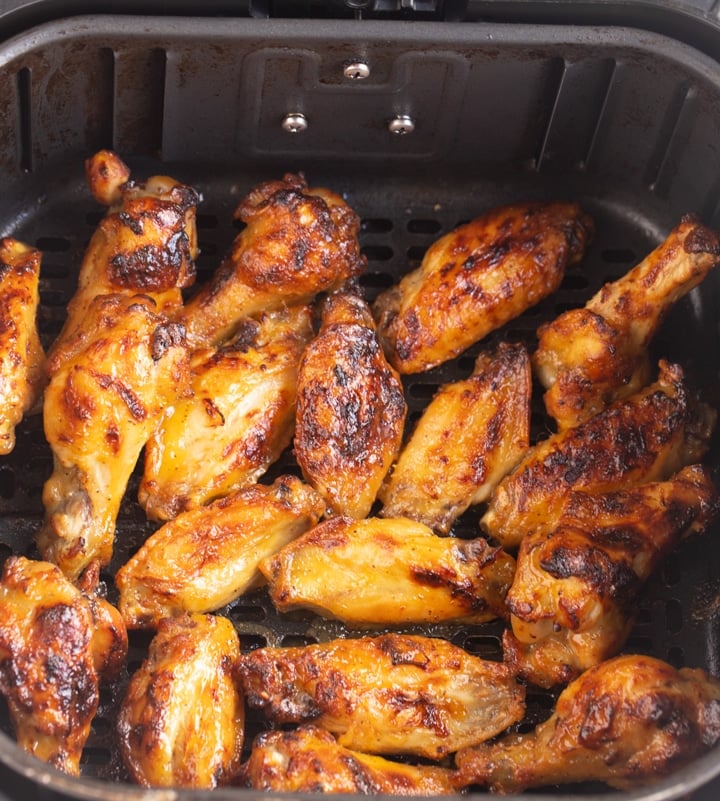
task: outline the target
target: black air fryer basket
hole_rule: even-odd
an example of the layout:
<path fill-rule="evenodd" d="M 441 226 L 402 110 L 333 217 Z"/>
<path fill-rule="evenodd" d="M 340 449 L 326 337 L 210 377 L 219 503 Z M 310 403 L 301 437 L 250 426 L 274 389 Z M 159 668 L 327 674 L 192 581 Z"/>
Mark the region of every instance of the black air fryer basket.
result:
<path fill-rule="evenodd" d="M 597 233 L 582 266 L 570 269 L 559 292 L 509 325 L 503 334 L 531 343 L 538 323 L 583 302 L 604 283 L 630 269 L 689 211 L 720 229 L 720 37 L 717 4 L 526 2 L 267 2 L 102 4 L 0 2 L 0 235 L 13 235 L 43 250 L 41 332 L 47 345 L 59 331 L 86 243 L 103 213 L 85 187 L 83 162 L 99 148 L 114 148 L 130 165 L 136 178 L 164 172 L 200 189 L 198 282 L 207 280 L 237 232 L 231 215 L 240 199 L 255 183 L 295 171 L 342 194 L 362 218 L 361 243 L 369 264 L 362 283 L 369 301 L 419 262 L 430 243 L 457 225 L 500 203 L 537 198 L 577 199 L 595 218 Z M 653 654 L 679 666 L 701 667 L 720 676 L 720 528 L 685 542 L 645 587 L 634 632 L 624 651 Z M 0 717 L 1 798 L 163 799 L 257 799 L 258 793 L 237 789 L 196 792 L 143 791 L 127 782 L 114 743 L 114 717 L 122 685 L 106 692 L 84 756 L 82 778 L 66 777 L 19 751 L 12 739 L 6 711 Z M 720 273 L 716 272 L 674 308 L 652 346 L 656 353 L 682 364 L 693 387 L 720 409 Z M 32 553 L 33 534 L 42 520 L 41 490 L 53 464 L 39 415 L 23 422 L 14 454 L 0 459 L 0 541 L 4 553 Z M 342 627 L 308 618 L 278 616 L 261 590 L 222 611 L 237 625 L 243 648 L 315 642 L 343 634 Z M 561 788 L 521 796 L 666 801 L 694 793 L 707 800 L 720 794 L 720 753 L 712 753 L 670 778 L 634 792 L 610 792 L 598 785 Z M 131 484 L 119 518 L 115 561 L 102 576 L 113 599 L 113 572 L 153 529 L 135 502 L 137 484 Z M 406 380 L 412 421 L 440 383 L 469 374 L 477 347 L 450 364 Z M 486 658 L 501 658 L 500 625 L 430 630 Z M 554 698 L 534 690 L 529 694 L 527 728 L 549 716 Z M 131 637 L 130 670 L 141 661 L 148 638 Z M 477 532 L 477 513 L 469 512 L 458 524 L 459 535 Z M 718 478 L 720 447 L 716 439 L 708 459 Z M 533 419 L 535 433 L 547 426 L 538 403 Z M 294 469 L 289 452 L 273 471 Z"/>

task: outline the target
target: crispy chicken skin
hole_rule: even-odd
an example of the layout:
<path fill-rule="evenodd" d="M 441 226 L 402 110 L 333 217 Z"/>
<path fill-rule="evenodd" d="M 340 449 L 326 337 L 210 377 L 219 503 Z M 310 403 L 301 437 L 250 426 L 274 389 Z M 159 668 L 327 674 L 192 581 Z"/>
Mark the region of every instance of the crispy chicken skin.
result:
<path fill-rule="evenodd" d="M 481 520 L 482 528 L 505 547 L 517 547 L 525 535 L 536 528 L 552 524 L 567 494 L 574 489 L 596 493 L 631 487 L 645 482 L 666 479 L 684 466 L 699 462 L 707 450 L 716 419 L 715 410 L 691 398 L 680 366 L 661 361 L 658 380 L 630 397 L 616 402 L 580 425 L 554 434 L 534 446 L 515 469 L 499 483 Z"/>
<path fill-rule="evenodd" d="M 337 516 L 322 523 L 260 563 L 260 569 L 267 578 L 271 600 L 281 613 L 303 607 L 326 617 L 335 618 L 355 627 L 389 627 L 446 622 L 478 623 L 506 615 L 504 600 L 515 572 L 515 560 L 501 549 L 490 546 L 484 538 L 465 540 L 437 536 L 425 525 L 407 518 L 355 520 Z"/>
<path fill-rule="evenodd" d="M 530 401 L 532 389 L 530 363 L 526 349 L 520 344 L 499 343 L 496 348 L 484 350 L 476 359 L 473 373 L 469 378 L 441 386 L 424 411 L 379 493 L 383 506 L 379 514 L 385 517 L 406 516 L 430 526 L 439 534 L 447 534 L 455 520 L 470 506 L 487 500 L 496 485 L 519 461 L 530 445 Z"/>
<path fill-rule="evenodd" d="M 50 381 L 46 390 L 43 410 L 45 435 L 53 451 L 54 468 L 42 491 L 46 519 L 36 538 L 42 557 L 58 565 L 73 580 L 94 560 L 107 565 L 113 552 L 116 517 L 129 479 L 143 447 L 160 422 L 163 413 L 187 384 L 187 354 L 182 327 L 156 312 L 155 303 L 145 296 L 106 295 L 95 298 L 80 326 L 49 359 Z"/>
<path fill-rule="evenodd" d="M 307 724 L 291 731 L 266 731 L 256 737 L 248 760 L 243 767 L 241 785 L 257 790 L 281 792 L 324 793 L 346 793 L 362 795 L 430 796 L 456 794 L 452 769 L 431 765 L 415 765 L 390 761 L 386 758 L 350 750 L 339 745 L 331 733 L 311 724 Z"/>
<path fill-rule="evenodd" d="M 68 774 L 79 775 L 80 761 L 98 707 L 100 682 L 114 678 L 125 659 L 127 651 L 127 633 L 120 615 L 86 583 L 81 589 L 72 584 L 54 564 L 13 555 L 6 560 L 0 580 L 0 688 L 7 701 L 16 739 L 22 749 Z"/>
<path fill-rule="evenodd" d="M 519 548 L 516 577 L 506 598 L 513 628 L 504 637 L 505 660 L 525 679 L 544 688 L 566 683 L 583 671 L 620 652 L 635 621 L 636 601 L 643 584 L 684 535 L 704 531 L 720 511 L 720 498 L 708 470 L 698 465 L 686 467 L 668 481 L 647 483 L 635 488 L 604 494 L 571 493 L 567 498 L 558 523 L 548 531 L 536 530 L 526 535 Z"/>
<path fill-rule="evenodd" d="M 68 305 L 66 322 L 51 352 L 72 335 L 85 317 L 89 306 L 97 295 L 122 293 L 127 295 L 146 294 L 155 300 L 160 310 L 174 309 L 182 305 L 182 289 L 191 285 L 195 279 L 195 260 L 197 254 L 196 209 L 201 197 L 194 189 L 166 176 L 153 176 L 144 183 L 131 180 L 129 169 L 115 153 L 103 149 L 86 162 L 86 178 L 91 192 L 96 200 L 109 208 L 90 240 L 80 268 L 77 289 Z"/>
<path fill-rule="evenodd" d="M 202 613 L 217 610 L 264 581 L 257 564 L 317 523 L 324 509 L 324 502 L 312 489 L 293 476 L 281 476 L 271 485 L 253 485 L 239 490 L 206 506 L 183 513 L 157 530 L 116 574 L 115 580 L 119 591 L 119 609 L 130 628 L 156 627 L 161 619 L 182 612 Z"/>
<path fill-rule="evenodd" d="M 370 512 L 378 491 L 401 447 L 407 408 L 400 376 L 388 363 L 378 341 L 370 309 L 362 298 L 351 289 L 328 296 L 323 305 L 321 327 L 316 338 L 305 348 L 299 368 L 294 452 L 305 478 L 325 497 L 331 513 L 361 518 Z"/>
<path fill-rule="evenodd" d="M 605 285 L 583 308 L 570 310 L 538 329 L 538 346 L 533 356 L 534 369 L 546 390 L 544 398 L 547 411 L 557 422 L 559 428 L 566 428 L 584 421 L 616 399 L 630 395 L 646 384 L 651 374 L 647 348 L 670 307 L 702 281 L 710 270 L 720 262 L 720 238 L 692 216 L 686 216 L 664 241 L 634 268 L 616 281 Z"/>
<path fill-rule="evenodd" d="M 509 735 L 495 742 L 465 749 L 456 756 L 459 786 L 479 785 L 500 793 L 511 793 L 534 787 L 589 781 L 602 781 L 617 789 L 631 789 L 667 775 L 711 749 L 720 738 L 720 682 L 699 669 L 682 668 L 678 670 L 657 659 L 646 656 L 624 655 L 607 661 L 583 674 L 560 693 L 553 715 L 530 733 Z"/>
<path fill-rule="evenodd" d="M 238 673 L 249 706 L 262 709 L 267 717 L 275 723 L 302 723 L 311 721 L 338 736 L 339 744 L 349 749 L 378 754 L 405 754 L 438 760 L 461 748 L 497 735 L 524 715 L 524 689 L 502 663 L 485 661 L 442 639 L 387 633 L 374 638 L 345 639 L 299 647 L 261 648 L 239 657 Z"/>
<path fill-rule="evenodd" d="M 38 407 L 46 380 L 45 355 L 38 332 L 37 315 L 39 304 L 39 280 L 42 255 L 39 251 L 11 237 L 0 238 L 0 371 L 0 455 L 10 454 L 15 446 L 15 429 L 26 413 Z"/>
<path fill-rule="evenodd" d="M 310 306 L 303 305 L 262 315 L 259 320 L 247 320 L 230 343 L 217 349 L 201 349 L 194 352 L 191 360 L 190 395 L 177 401 L 156 432 L 149 439 L 145 453 L 144 472 L 137 497 L 151 520 L 167 520 L 257 480 L 291 442 L 294 430 L 299 358 L 313 332 Z"/>
<path fill-rule="evenodd" d="M 404 276 L 398 284 L 380 294 L 373 307 L 381 340 L 392 364 L 403 374 L 425 371 L 460 354 L 471 345 L 524 312 L 558 289 L 568 265 L 580 261 L 593 231 L 593 223 L 577 204 L 531 202 L 495 208 L 440 238 L 428 249 L 419 268 Z"/>
<path fill-rule="evenodd" d="M 366 262 L 361 254 L 357 237 L 360 223 L 359 217 L 339 196 L 325 188 L 309 188 L 303 175 L 286 174 L 282 180 L 269 181 L 256 186 L 239 205 L 234 217 L 246 224 L 233 243 L 231 250 L 209 283 L 201 287 L 187 304 L 180 317 L 187 327 L 189 341 L 193 347 L 217 345 L 231 336 L 241 319 L 284 306 L 309 302 L 317 293 L 333 290 L 363 270 Z"/>

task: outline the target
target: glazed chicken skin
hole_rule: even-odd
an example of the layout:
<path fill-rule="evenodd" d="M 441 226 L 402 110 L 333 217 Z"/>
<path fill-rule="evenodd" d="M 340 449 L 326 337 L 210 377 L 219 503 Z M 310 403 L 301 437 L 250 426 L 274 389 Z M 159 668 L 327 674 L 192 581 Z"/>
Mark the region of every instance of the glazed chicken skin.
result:
<path fill-rule="evenodd" d="M 256 484 L 239 490 L 206 506 L 183 513 L 157 530 L 116 574 L 115 580 L 119 593 L 119 608 L 129 628 L 157 627 L 162 618 L 186 612 L 201 613 L 216 611 L 265 581 L 258 569 L 258 563 L 316 524 L 323 513 L 324 503 L 317 493 L 294 476 L 281 476 L 271 485 Z"/>
<path fill-rule="evenodd" d="M 197 255 L 196 210 L 201 198 L 194 189 L 166 176 L 152 176 L 145 183 L 132 180 L 129 168 L 113 151 L 101 150 L 87 161 L 85 167 L 87 183 L 94 198 L 101 204 L 109 207 L 90 240 L 80 267 L 77 288 L 67 307 L 67 319 L 58 338 L 51 348 L 51 354 L 75 332 L 86 316 L 90 305 L 96 296 L 110 294 L 144 294 L 154 299 L 159 310 L 169 311 L 182 305 L 182 290 L 195 282 L 195 259 Z"/>
<path fill-rule="evenodd" d="M 408 518 L 355 520 L 343 517 L 335 517 L 323 522 L 260 563 L 260 569 L 268 580 L 270 597 L 280 613 L 303 607 L 325 617 L 338 619 L 353 627 L 389 627 L 447 622 L 480 623 L 499 617 L 506 617 L 505 598 L 515 573 L 515 560 L 501 549 L 490 546 L 484 538 L 465 540 L 437 536 L 426 526 Z"/>
<path fill-rule="evenodd" d="M 321 327 L 316 337 L 305 349 L 299 366 L 294 453 L 306 480 L 325 497 L 330 513 L 348 516 L 360 519 L 368 515 L 384 480 L 401 447 L 407 408 L 400 376 L 388 363 L 378 340 L 369 307 L 355 291 L 348 289 L 328 296 L 323 305 Z"/>
<path fill-rule="evenodd" d="M 647 483 L 635 488 L 604 494 L 570 493 L 556 525 L 547 531 L 537 530 L 526 535 L 519 548 L 515 578 L 506 599 L 511 616 L 512 631 L 506 631 L 503 642 L 506 662 L 523 678 L 543 688 L 566 683 L 585 670 L 620 652 L 634 623 L 639 591 L 661 561 L 686 534 L 703 532 L 720 511 L 720 498 L 708 470 L 698 465 L 686 467 L 668 481 Z"/>
<path fill-rule="evenodd" d="M 0 238 L 0 307 L 2 311 L 0 321 L 0 455 L 10 454 L 15 446 L 15 431 L 25 414 L 38 407 L 46 380 L 45 355 L 38 332 L 37 317 L 40 299 L 39 292 L 39 280 L 42 255 L 39 251 L 11 237 Z"/>
<path fill-rule="evenodd" d="M 499 483 L 480 522 L 485 532 L 506 548 L 516 548 L 524 536 L 536 528 L 553 524 L 566 495 L 575 489 L 596 493 L 631 487 L 645 482 L 666 479 L 684 466 L 699 462 L 707 451 L 716 420 L 716 413 L 709 406 L 692 398 L 680 366 L 661 360 L 657 381 L 626 399 L 619 400 L 580 425 L 554 434 L 532 447 L 516 468 Z"/>
<path fill-rule="evenodd" d="M 532 358 L 538 378 L 546 389 L 544 399 L 547 411 L 557 422 L 559 429 L 574 426 L 587 419 L 613 401 L 636 392 L 649 381 L 651 372 L 648 356 L 648 346 L 671 306 L 700 283 L 720 261 L 720 240 L 715 232 L 702 225 L 694 216 L 686 216 L 664 241 L 634 268 L 614 282 L 606 284 L 583 308 L 570 310 L 538 329 L 538 346 Z"/>
<path fill-rule="evenodd" d="M 607 661 L 585 672 L 561 693 L 552 716 L 530 733 L 509 735 L 494 742 L 463 750 L 456 756 L 459 786 L 481 785 L 499 793 L 514 793 L 529 788 L 589 781 L 600 781 L 618 789 L 628 790 L 661 778 L 689 763 L 711 749 L 720 738 L 720 682 L 699 669 L 683 668 L 678 670 L 660 660 L 646 656 L 624 655 Z"/>
<path fill-rule="evenodd" d="M 115 678 L 124 662 L 127 652 L 127 633 L 120 615 L 86 583 L 81 587 L 74 586 L 54 564 L 12 555 L 6 560 L 0 580 L 0 690 L 6 699 L 16 739 L 22 749 L 66 773 L 77 776 L 80 771 L 80 760 L 98 708 L 100 683 Z"/>
<path fill-rule="evenodd" d="M 133 780 L 144 787 L 177 787 L 211 789 L 231 783 L 239 774 L 245 722 L 243 701 L 232 675 L 232 667 L 240 648 L 237 634 L 229 619 L 210 615 L 185 615 L 163 620 L 150 644 L 147 657 L 131 678 L 120 708 L 116 725 L 122 758 Z"/>
<path fill-rule="evenodd" d="M 330 733 L 312 724 L 308 724 L 291 731 L 277 731 L 263 732 L 255 738 L 249 760 L 244 764 L 241 784 L 252 789 L 266 791 L 314 793 L 347 793 L 365 795 L 429 796 L 456 794 L 452 769 L 432 765 L 413 765 L 395 762 L 379 756 L 366 754 L 341 747 Z"/>
<path fill-rule="evenodd" d="M 249 707 L 261 709 L 274 724 L 312 722 L 336 735 L 340 745 L 353 750 L 382 755 L 404 754 L 438 760 L 462 747 L 493 737 L 524 716 L 524 689 L 502 663 L 485 661 L 442 639 L 410 635 L 386 634 L 374 638 L 344 639 L 298 647 L 265 647 L 240 656 L 237 672 Z"/>
<path fill-rule="evenodd" d="M 94 560 L 105 566 L 113 555 L 116 515 L 143 446 L 159 424 L 162 416 L 187 385 L 187 352 L 182 328 L 157 312 L 154 301 L 144 296 L 105 295 L 96 297 L 80 327 L 49 359 L 50 381 L 46 390 L 43 411 L 45 436 L 53 451 L 53 471 L 42 489 L 46 520 L 35 538 L 42 557 L 59 565 L 67 576 L 74 579 Z"/>
<path fill-rule="evenodd" d="M 378 514 L 391 518 L 405 516 L 426 524 L 439 534 L 447 534 L 455 520 L 471 506 L 486 501 L 497 484 L 519 461 L 529 447 L 531 383 L 530 359 L 523 345 L 500 342 L 497 347 L 484 350 L 477 358 L 470 378 L 442 385 L 422 414 L 379 493 L 383 507 Z"/>
<path fill-rule="evenodd" d="M 202 286 L 186 305 L 179 318 L 186 326 L 191 347 L 214 346 L 231 337 L 238 323 L 245 318 L 288 305 L 307 303 L 319 293 L 331 291 L 362 272 L 366 263 L 358 243 L 359 217 L 341 197 L 325 188 L 309 188 L 303 175 L 286 174 L 282 180 L 269 181 L 256 186 L 239 205 L 234 217 L 247 225 L 235 238 L 230 252 L 208 284 Z"/>
<path fill-rule="evenodd" d="M 143 476 L 137 498 L 151 520 L 166 520 L 257 481 L 291 442 L 294 430 L 299 358 L 313 334 L 311 308 L 303 305 L 262 315 L 259 320 L 247 320 L 231 342 L 217 349 L 199 349 L 193 353 L 190 365 L 190 394 L 176 402 L 146 445 Z"/>
<path fill-rule="evenodd" d="M 402 375 L 426 371 L 460 354 L 473 344 L 530 308 L 558 289 L 568 266 L 579 261 L 593 232 L 593 223 L 576 203 L 531 202 L 496 208 L 443 236 L 429 248 L 418 268 L 404 276 L 399 283 L 379 295 L 373 307 L 381 340 L 391 362 Z"/>

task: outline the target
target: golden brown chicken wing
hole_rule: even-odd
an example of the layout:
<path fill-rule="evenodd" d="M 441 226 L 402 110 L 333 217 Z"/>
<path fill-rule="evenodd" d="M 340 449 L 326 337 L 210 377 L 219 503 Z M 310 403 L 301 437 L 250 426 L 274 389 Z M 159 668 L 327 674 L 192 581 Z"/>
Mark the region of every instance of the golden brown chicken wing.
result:
<path fill-rule="evenodd" d="M 558 288 L 567 266 L 580 260 L 593 230 L 593 223 L 577 204 L 533 202 L 497 208 L 443 236 L 428 249 L 419 268 L 404 276 L 397 285 L 381 293 L 374 304 L 379 334 L 391 362 L 403 374 L 425 371 L 458 355 L 470 346 L 539 302 Z"/>
<path fill-rule="evenodd" d="M 42 557 L 59 565 L 68 577 L 75 578 L 94 560 L 106 565 L 112 556 L 117 512 L 140 453 L 149 436 L 155 431 L 166 409 L 187 385 L 187 354 L 182 327 L 156 312 L 155 303 L 146 296 L 104 295 L 93 300 L 79 328 L 49 357 L 50 380 L 44 400 L 44 429 L 54 457 L 53 473 L 44 485 L 45 522 L 36 538 Z"/>
<path fill-rule="evenodd" d="M 38 406 L 46 380 L 45 355 L 40 339 L 37 326 L 37 314 L 40 300 L 39 285 L 41 252 L 13 238 L 6 237 L 0 240 L 0 354 L 0 455 L 11 453 L 15 446 L 15 430 L 25 414 Z"/>
<path fill-rule="evenodd" d="M 157 530 L 116 574 L 115 581 L 120 592 L 119 607 L 128 626 L 133 628 L 157 626 L 161 618 L 183 612 L 203 613 L 217 610 L 264 581 L 257 563 L 317 523 L 324 509 L 324 502 L 312 489 L 293 476 L 281 476 L 270 486 L 255 484 L 239 490 L 206 506 L 182 514 Z"/>
<path fill-rule="evenodd" d="M 657 659 L 645 656 L 628 655 L 615 658 L 587 671 L 561 693 L 553 715 L 530 733 L 509 735 L 495 742 L 465 749 L 457 755 L 458 781 L 462 786 L 479 785 L 501 793 L 517 792 L 527 788 L 588 781 L 601 781 L 619 789 L 631 789 L 667 775 L 711 749 L 720 738 L 720 682 L 699 669 L 682 668 L 678 670 Z"/>
<path fill-rule="evenodd" d="M 194 347 L 218 345 L 231 336 L 241 320 L 282 306 L 309 302 L 317 293 L 333 290 L 363 270 L 366 263 L 358 244 L 359 217 L 337 194 L 323 188 L 309 188 L 303 176 L 288 174 L 282 180 L 263 183 L 253 189 L 238 207 L 235 216 L 247 225 L 234 240 L 231 251 L 208 284 L 202 287 L 187 304 L 179 319 L 187 326 L 189 343 Z"/>
<path fill-rule="evenodd" d="M 299 366 L 295 438 L 294 445 L 295 455 L 305 477 L 325 498 L 332 513 L 361 518 L 369 513 L 381 485 L 400 449 L 407 409 L 400 377 L 388 363 L 378 342 L 370 310 L 364 300 L 353 291 L 343 291 L 329 296 L 323 305 L 322 324 L 317 337 L 307 346 Z"/>
<path fill-rule="evenodd" d="M 505 547 L 517 547 L 526 533 L 552 524 L 567 494 L 573 490 L 583 490 L 594 493 L 605 492 L 650 481 L 665 479 L 686 465 L 699 462 L 707 450 L 717 414 L 704 403 L 694 401 L 686 385 L 682 368 L 662 361 L 657 382 L 627 398 L 616 402 L 580 425 L 554 434 L 532 448 L 512 473 L 505 477 L 497 487 L 481 520 L 483 529 Z"/>
<path fill-rule="evenodd" d="M 117 718 L 117 730 L 122 757 L 132 778 L 143 786 L 166 787 L 211 788 L 231 783 L 238 775 L 244 735 L 244 704 L 232 675 L 232 666 L 239 653 L 239 642 L 234 626 L 225 618 L 208 615 L 187 615 L 163 620 L 150 645 L 147 657 L 130 681 Z"/>
<path fill-rule="evenodd" d="M 397 626 L 446 622 L 478 623 L 506 615 L 504 600 L 515 572 L 515 560 L 501 549 L 490 546 L 485 539 L 465 540 L 437 536 L 425 525 L 407 518 L 355 520 L 338 516 L 322 523 L 259 564 L 268 581 L 270 596 L 279 611 L 284 612 L 298 608 L 306 608 L 326 617 L 336 618 L 352 626 Z"/>
<path fill-rule="evenodd" d="M 516 575 L 506 599 L 513 629 L 504 637 L 505 659 L 522 677 L 543 688 L 567 682 L 583 671 L 620 652 L 635 621 L 636 600 L 642 585 L 685 534 L 704 531 L 720 511 L 720 498 L 708 470 L 696 465 L 685 468 L 668 481 L 647 483 L 635 488 L 597 495 L 578 492 L 569 494 L 557 524 L 545 532 L 539 529 L 526 535 L 520 545 Z"/>
<path fill-rule="evenodd" d="M 247 320 L 232 342 L 218 349 L 199 349 L 191 359 L 190 395 L 177 401 L 156 432 L 147 443 L 143 478 L 139 488 L 139 500 L 150 519 L 166 520 L 257 480 L 291 442 L 294 429 L 299 358 L 313 333 L 311 309 L 303 305 L 262 315 L 259 321 Z"/>
<path fill-rule="evenodd" d="M 647 383 L 650 375 L 647 347 L 671 306 L 701 282 L 710 270 L 720 262 L 720 240 L 717 234 L 691 216 L 686 216 L 660 245 L 627 274 L 616 281 L 605 285 L 582 309 L 571 309 L 538 329 L 539 343 L 533 357 L 533 363 L 540 381 L 547 390 L 544 396 L 547 411 L 557 421 L 559 428 L 566 428 L 584 421 L 616 399 L 629 396 Z"/>
<path fill-rule="evenodd" d="M 524 716 L 524 690 L 503 663 L 485 661 L 442 639 L 387 633 L 374 638 L 345 639 L 299 647 L 261 648 L 239 657 L 238 670 L 248 705 L 262 709 L 269 719 L 278 723 L 299 723 L 311 721 L 337 735 L 341 746 L 375 754 L 408 754 L 437 760 L 467 745 L 489 739 Z"/>
<path fill-rule="evenodd" d="M 452 781 L 454 773 L 450 769 L 432 765 L 414 765 L 390 761 L 385 758 L 350 750 L 339 745 L 331 733 L 309 723 L 291 731 L 273 731 L 261 733 L 255 740 L 249 759 L 243 767 L 243 785 L 257 790 L 287 792 L 318 793 L 348 793 L 364 795 L 429 796 L 457 794 Z"/>
<path fill-rule="evenodd" d="M 114 678 L 127 653 L 127 634 L 120 615 L 90 587 L 85 593 L 68 581 L 56 565 L 12 555 L 5 563 L 0 581 L 0 690 L 6 698 L 16 738 L 22 749 L 72 776 L 79 774 L 81 757 L 98 707 L 100 682 Z"/>
<path fill-rule="evenodd" d="M 471 377 L 442 386 L 427 406 L 379 493 L 383 506 L 379 514 L 385 517 L 406 516 L 426 524 L 440 534 L 447 534 L 453 523 L 469 506 L 487 500 L 496 485 L 519 461 L 529 447 L 531 382 L 530 362 L 524 345 L 501 343 L 497 348 L 484 351 L 477 357 Z"/>

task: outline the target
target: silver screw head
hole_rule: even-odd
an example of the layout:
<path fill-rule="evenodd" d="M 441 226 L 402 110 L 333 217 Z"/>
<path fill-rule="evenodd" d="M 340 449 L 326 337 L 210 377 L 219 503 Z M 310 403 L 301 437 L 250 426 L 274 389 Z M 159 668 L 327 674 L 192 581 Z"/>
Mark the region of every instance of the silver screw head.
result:
<path fill-rule="evenodd" d="M 345 63 L 343 70 L 344 77 L 353 80 L 363 80 L 369 77 L 370 73 L 370 67 L 368 63 L 361 60 Z"/>
<path fill-rule="evenodd" d="M 297 112 L 287 113 L 282 122 L 282 127 L 286 132 L 295 134 L 305 131 L 308 127 L 308 121 L 304 114 Z"/>
<path fill-rule="evenodd" d="M 388 123 L 388 130 L 393 134 L 399 136 L 410 134 L 415 131 L 415 122 L 413 118 L 408 115 L 398 115 Z"/>

